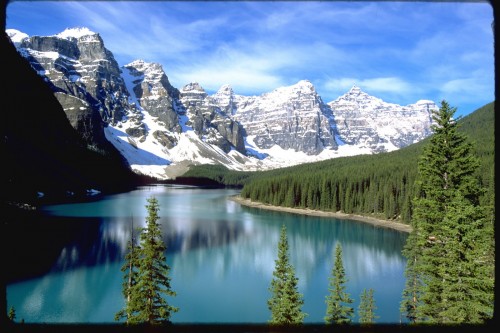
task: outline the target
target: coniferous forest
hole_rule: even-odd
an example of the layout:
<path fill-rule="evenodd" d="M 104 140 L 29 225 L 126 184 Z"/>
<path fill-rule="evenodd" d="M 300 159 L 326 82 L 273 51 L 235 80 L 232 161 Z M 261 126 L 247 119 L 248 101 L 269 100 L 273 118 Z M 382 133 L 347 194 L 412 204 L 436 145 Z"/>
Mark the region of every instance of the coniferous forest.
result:
<path fill-rule="evenodd" d="M 212 169 L 210 178 L 218 181 L 240 179 L 245 184 L 240 195 L 246 198 L 273 205 L 368 215 L 401 221 L 413 226 L 402 254 L 408 259 L 406 270 L 406 286 L 402 295 L 401 312 L 411 323 L 444 324 L 480 324 L 492 318 L 494 313 L 494 251 L 495 247 L 494 232 L 495 211 L 494 204 L 494 103 L 490 103 L 465 118 L 455 118 L 456 109 L 443 100 L 440 110 L 433 113 L 433 135 L 419 143 L 395 152 L 335 159 L 252 175 L 228 173 L 229 177 L 217 173 L 221 170 Z M 364 295 L 364 304 L 368 295 Z"/>
<path fill-rule="evenodd" d="M 339 211 L 350 214 L 368 215 L 380 218 L 396 220 L 408 224 L 412 213 L 411 200 L 414 195 L 414 183 L 416 179 L 418 159 L 430 137 L 420 142 L 393 152 L 340 158 L 261 172 L 245 172 L 231 171 L 222 166 L 195 166 L 182 177 L 178 178 L 179 182 L 196 179 L 208 179 L 227 186 L 243 186 L 241 197 L 273 205 L 335 212 Z M 494 198 L 494 102 L 486 105 L 467 116 L 458 120 L 458 131 L 464 134 L 474 147 L 474 154 L 478 157 L 480 165 L 475 174 L 481 186 L 486 190 L 480 197 L 481 204 L 493 208 Z"/>
<path fill-rule="evenodd" d="M 236 186 L 243 184 L 242 196 L 258 201 L 276 205 L 377 216 L 409 223 L 413 227 L 402 254 L 407 258 L 406 285 L 402 295 L 401 313 L 410 323 L 443 324 L 482 324 L 493 317 L 494 307 L 494 103 L 488 104 L 467 117 L 455 121 L 453 117 L 456 110 L 443 101 L 440 110 L 434 114 L 435 134 L 422 142 L 395 152 L 336 159 L 261 173 L 246 173 L 230 172 L 218 166 L 196 167 L 185 179 L 196 180 L 199 176 L 217 183 Z M 161 240 L 161 232 L 157 223 L 159 207 L 155 198 L 148 199 L 148 226 L 142 229 L 140 245 L 135 242 L 132 234 L 124 267 L 123 297 L 127 300 L 124 309 L 117 313 L 115 319 L 125 319 L 127 324 L 165 324 L 178 309 L 168 304 L 162 295 L 176 296 L 170 286 L 169 267 L 165 261 L 165 246 Z M 304 301 L 297 288 L 298 278 L 289 262 L 286 230 L 283 225 L 278 246 L 278 257 L 270 288 L 272 295 L 268 302 L 272 325 L 301 325 L 306 315 L 301 309 Z M 341 246 L 337 244 L 326 304 L 325 323 L 330 324 L 350 324 L 354 315 L 353 300 L 344 290 L 344 285 L 348 280 L 343 267 Z M 373 324 L 377 317 L 373 291 L 364 289 L 358 310 L 361 325 Z M 15 308 L 9 310 L 9 320 L 15 321 Z"/>

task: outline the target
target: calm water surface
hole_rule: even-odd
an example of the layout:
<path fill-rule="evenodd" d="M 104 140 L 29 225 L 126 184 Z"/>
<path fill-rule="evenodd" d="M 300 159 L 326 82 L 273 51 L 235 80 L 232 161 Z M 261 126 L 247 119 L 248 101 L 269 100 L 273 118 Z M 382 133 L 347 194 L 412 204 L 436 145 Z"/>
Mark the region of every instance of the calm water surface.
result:
<path fill-rule="evenodd" d="M 336 244 L 340 242 L 343 250 L 343 261 L 347 278 L 347 291 L 353 299 L 356 312 L 363 289 L 373 288 L 379 323 L 396 323 L 400 322 L 399 305 L 403 288 L 405 260 L 401 253 L 407 234 L 352 221 L 315 217 L 268 211 L 245 207 L 228 199 L 230 195 L 239 194 L 238 190 L 219 189 L 215 190 L 169 186 L 147 186 L 128 193 L 108 196 L 93 202 L 47 206 L 43 208 L 48 217 L 43 228 L 51 232 L 40 232 L 39 228 L 25 231 L 34 239 L 53 244 L 50 251 L 43 252 L 38 248 L 29 249 L 31 255 L 49 263 L 48 272 L 34 278 L 18 280 L 7 285 L 8 307 L 15 306 L 17 319 L 27 322 L 68 323 L 114 323 L 114 314 L 124 306 L 121 288 L 123 274 L 120 270 L 128 241 L 131 236 L 131 225 L 138 227 L 145 225 L 147 197 L 156 196 L 160 205 L 160 220 L 167 249 L 167 261 L 171 268 L 172 287 L 178 296 L 168 298 L 169 303 L 181 309 L 170 318 L 175 323 L 266 323 L 270 316 L 267 301 L 271 295 L 268 290 L 274 269 L 280 230 L 283 223 L 287 228 L 291 260 L 299 280 L 299 291 L 305 296 L 303 310 L 307 313 L 306 322 L 322 323 L 326 312 L 325 298 L 328 293 L 328 281 L 333 265 L 333 254 Z"/>

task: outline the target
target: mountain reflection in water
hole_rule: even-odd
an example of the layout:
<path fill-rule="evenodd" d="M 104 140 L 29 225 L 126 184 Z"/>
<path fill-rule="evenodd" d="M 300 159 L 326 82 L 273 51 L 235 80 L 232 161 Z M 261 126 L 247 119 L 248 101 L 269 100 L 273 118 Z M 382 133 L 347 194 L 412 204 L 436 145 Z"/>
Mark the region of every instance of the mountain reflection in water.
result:
<path fill-rule="evenodd" d="M 407 235 L 393 230 L 377 228 L 360 222 L 298 215 L 244 207 L 228 199 L 230 195 L 238 194 L 237 190 L 206 190 L 191 188 L 158 187 L 143 188 L 124 194 L 106 197 L 96 202 L 45 206 L 46 220 L 25 232 L 32 240 L 40 236 L 36 247 L 27 247 L 25 258 L 33 257 L 44 262 L 46 269 L 38 273 L 39 278 L 19 281 L 8 286 L 8 304 L 15 306 L 18 317 L 30 322 L 113 322 L 114 314 L 124 305 L 121 290 L 123 274 L 120 270 L 132 232 L 132 225 L 136 228 L 144 227 L 146 215 L 146 198 L 154 194 L 160 205 L 159 215 L 165 244 L 167 261 L 171 268 L 172 287 L 178 296 L 168 301 L 182 309 L 171 318 L 175 322 L 235 322 L 266 323 L 269 315 L 266 303 L 270 295 L 268 289 L 274 269 L 281 226 L 286 224 L 291 260 L 299 280 L 299 291 L 305 295 L 304 311 L 310 314 L 305 322 L 322 322 L 325 309 L 324 299 L 328 292 L 328 279 L 332 269 L 334 248 L 340 241 L 343 249 L 343 262 L 348 280 L 348 291 L 354 299 L 358 299 L 362 289 L 374 288 L 380 322 L 399 322 L 399 303 L 404 283 L 403 273 L 405 264 L 401 251 Z"/>

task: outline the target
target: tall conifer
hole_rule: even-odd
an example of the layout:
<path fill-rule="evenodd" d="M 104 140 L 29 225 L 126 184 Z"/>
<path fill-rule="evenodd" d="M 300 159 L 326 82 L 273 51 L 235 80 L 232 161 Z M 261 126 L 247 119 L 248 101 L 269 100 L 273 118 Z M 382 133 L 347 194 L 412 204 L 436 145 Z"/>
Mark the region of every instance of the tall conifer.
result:
<path fill-rule="evenodd" d="M 378 317 L 375 313 L 376 307 L 373 294 L 374 294 L 373 288 L 368 290 L 364 289 L 361 295 L 360 300 L 360 304 L 358 308 L 358 312 L 359 322 L 362 324 L 370 324 L 374 323 L 376 318 Z"/>
<path fill-rule="evenodd" d="M 117 317 L 126 315 L 127 323 L 137 324 L 135 323 L 162 324 L 169 323 L 172 313 L 177 312 L 178 308 L 169 305 L 164 296 L 174 296 L 177 294 L 171 289 L 169 273 L 170 269 L 166 262 L 165 253 L 166 247 L 163 242 L 160 226 L 158 222 L 159 218 L 158 212 L 159 208 L 158 202 L 156 198 L 148 198 L 146 207 L 148 212 L 146 220 L 146 227 L 142 229 L 139 246 L 134 247 L 132 241 L 129 250 L 128 263 L 129 271 L 126 264 L 123 269 L 133 275 L 132 283 L 129 275 L 124 284 L 130 283 L 127 285 L 128 289 L 126 294 L 127 302 L 125 309 L 118 313 Z M 136 271 L 132 268 L 136 266 Z"/>
<path fill-rule="evenodd" d="M 456 110 L 443 101 L 440 109 L 432 114 L 435 124 L 430 142 L 424 149 L 418 165 L 418 177 L 416 183 L 416 196 L 413 201 L 412 232 L 409 236 L 403 252 L 408 259 L 406 272 L 407 282 L 403 295 L 401 310 L 411 321 L 434 323 L 481 323 L 493 316 L 493 296 L 494 268 L 491 262 L 493 238 L 492 227 L 487 224 L 492 220 L 486 218 L 486 212 L 478 203 L 482 191 L 475 177 L 475 172 L 479 165 L 478 160 L 472 153 L 472 145 L 466 141 L 466 137 L 457 131 L 457 123 L 453 116 Z"/>
<path fill-rule="evenodd" d="M 285 226 L 283 224 L 280 234 L 280 238 L 278 246 L 278 258 L 275 262 L 275 269 L 273 273 L 273 278 L 269 289 L 273 295 L 268 301 L 268 307 L 271 312 L 271 318 L 269 322 L 272 324 L 284 325 L 295 324 L 302 324 L 307 313 L 302 312 L 301 308 L 304 303 L 302 296 L 298 291 L 298 279 L 295 275 L 294 268 L 289 261 L 289 249 Z"/>
<path fill-rule="evenodd" d="M 131 297 L 132 288 L 136 283 L 136 276 L 139 264 L 139 255 L 134 232 L 133 220 L 132 219 L 131 228 L 131 237 L 127 244 L 127 252 L 125 256 L 125 262 L 120 270 L 124 273 L 124 281 L 122 285 L 122 292 L 125 299 L 125 307 L 115 314 L 115 320 L 118 321 L 124 318 L 128 324 L 130 316 L 140 310 L 132 308 Z"/>
<path fill-rule="evenodd" d="M 329 295 L 325 297 L 327 306 L 326 315 L 324 318 L 327 324 L 347 324 L 351 323 L 354 310 L 350 305 L 353 301 L 345 290 L 345 284 L 349 281 L 346 277 L 342 259 L 342 249 L 340 244 L 337 244 L 335 251 L 335 260 L 331 275 L 329 279 Z"/>
<path fill-rule="evenodd" d="M 8 313 L 8 319 L 12 322 L 14 322 L 16 318 L 16 312 L 14 306 L 11 306 Z"/>

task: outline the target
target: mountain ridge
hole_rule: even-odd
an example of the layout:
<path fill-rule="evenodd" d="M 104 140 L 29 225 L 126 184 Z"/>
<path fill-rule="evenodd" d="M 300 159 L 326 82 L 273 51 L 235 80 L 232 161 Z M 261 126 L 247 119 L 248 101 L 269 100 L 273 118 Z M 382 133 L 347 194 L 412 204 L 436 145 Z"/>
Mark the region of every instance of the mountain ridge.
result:
<path fill-rule="evenodd" d="M 233 170 L 263 170 L 338 157 L 395 150 L 418 141 L 430 134 L 431 110 L 437 108 L 434 102 L 424 100 L 405 106 L 385 102 L 363 92 L 357 85 L 335 100 L 325 104 L 310 80 L 301 80 L 293 85 L 278 88 L 258 96 L 237 95 L 229 84 L 222 85 L 216 93 L 209 95 L 199 83 L 192 82 L 179 89 L 172 86 L 161 64 L 137 60 L 120 67 L 100 36 L 86 28 L 69 29 L 52 36 L 30 36 L 10 28 L 7 33 L 21 54 L 29 60 L 35 70 L 51 85 L 54 92 L 60 93 L 59 98 L 69 118 L 86 120 L 71 123 L 89 143 L 102 148 L 108 140 L 125 158 L 135 172 L 163 179 L 174 178 L 190 164 L 222 164 Z M 75 115 L 74 109 L 82 110 Z M 101 125 L 96 113 L 101 117 Z"/>
<path fill-rule="evenodd" d="M 0 128 L 2 139 L 0 146 L 4 162 L 2 182 L 2 206 L 9 213 L 20 203 L 36 203 L 49 200 L 71 200 L 75 198 L 86 198 L 97 190 L 109 193 L 129 189 L 140 183 L 139 177 L 131 172 L 123 158 L 107 140 L 107 152 L 90 144 L 73 128 L 72 119 L 64 110 L 57 92 L 36 72 L 28 61 L 20 55 L 7 35 L 3 34 L 0 38 L 3 56 L 10 70 L 16 73 L 1 90 L 5 110 Z M 84 101 L 79 101 L 81 107 L 85 107 Z"/>

